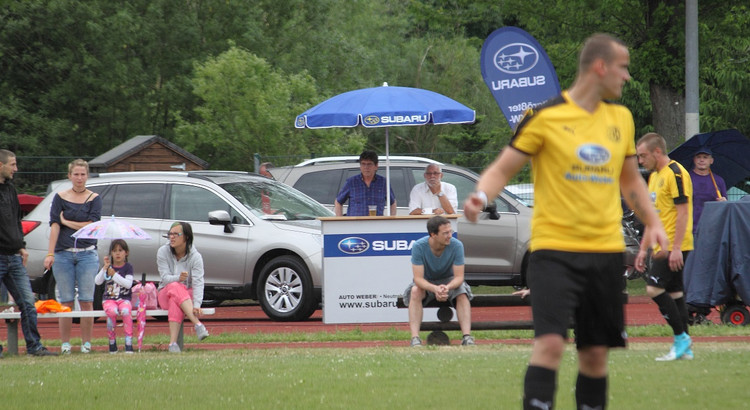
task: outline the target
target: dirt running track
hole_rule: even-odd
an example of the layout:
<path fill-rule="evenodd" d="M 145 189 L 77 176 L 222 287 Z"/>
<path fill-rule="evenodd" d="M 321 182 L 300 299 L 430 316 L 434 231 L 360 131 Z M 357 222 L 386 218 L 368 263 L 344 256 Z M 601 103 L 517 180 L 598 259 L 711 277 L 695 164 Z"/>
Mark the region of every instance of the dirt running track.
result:
<path fill-rule="evenodd" d="M 359 329 L 364 332 L 388 329 L 408 330 L 407 323 L 383 324 L 365 324 L 327 325 L 322 322 L 322 310 L 317 310 L 310 320 L 302 322 L 273 322 L 266 316 L 258 305 L 242 305 L 216 307 L 216 315 L 203 317 L 203 322 L 213 335 L 227 332 L 242 333 L 334 332 Z M 407 342 L 378 341 L 356 342 L 318 342 L 223 344 L 212 344 L 208 338 L 204 343 L 188 344 L 188 348 L 212 349 L 229 348 L 340 347 L 366 347 L 392 345 L 399 346 L 406 346 Z M 648 297 L 631 297 L 626 308 L 626 325 L 633 326 L 665 323 L 657 307 Z M 473 321 L 531 321 L 530 307 L 525 306 L 517 307 L 476 307 L 472 309 Z M 43 340 L 59 339 L 57 320 L 39 320 L 38 327 Z M 168 322 L 149 319 L 146 328 L 146 335 L 168 334 Z M 724 337 L 696 338 L 696 343 L 705 342 L 738 341 L 750 342 L 750 336 L 728 336 Z M 513 344 L 530 344 L 531 340 L 526 339 L 490 340 L 477 340 L 478 344 L 500 343 Z M 106 338 L 106 323 L 100 318 L 94 325 L 94 338 Z M 658 342 L 671 342 L 671 337 L 630 339 L 634 342 L 645 341 Z M 0 340 L 5 341 L 7 334 L 6 327 L 0 324 Z M 73 339 L 80 338 L 78 326 L 74 324 L 72 335 Z M 709 319 L 719 324 L 718 313 L 712 312 Z M 117 328 L 118 344 L 122 344 L 122 327 Z M 193 329 L 186 322 L 186 335 L 193 335 Z M 166 346 L 148 345 L 143 348 L 166 349 Z M 104 351 L 107 346 L 94 346 L 96 350 Z M 59 347 L 53 347 L 49 349 L 59 351 Z M 74 352 L 79 350 L 74 346 Z"/>

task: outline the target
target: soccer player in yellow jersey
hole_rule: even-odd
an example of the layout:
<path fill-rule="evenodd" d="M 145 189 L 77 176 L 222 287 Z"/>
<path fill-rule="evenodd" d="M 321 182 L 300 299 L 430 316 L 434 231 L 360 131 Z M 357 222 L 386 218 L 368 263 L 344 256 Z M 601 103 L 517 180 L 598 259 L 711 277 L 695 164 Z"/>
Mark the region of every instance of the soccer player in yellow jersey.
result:
<path fill-rule="evenodd" d="M 574 318 L 579 368 L 575 395 L 578 408 L 604 409 L 607 397 L 607 360 L 610 347 L 625 347 L 624 317 L 622 304 L 624 244 L 621 223 L 622 213 L 620 194 L 647 226 L 644 233 L 644 242 L 666 244 L 666 234 L 649 199 L 645 182 L 639 173 L 635 153 L 633 120 L 629 109 L 606 100 L 621 98 L 623 84 L 629 80 L 629 53 L 625 44 L 610 35 L 596 34 L 587 39 L 580 53 L 576 81 L 567 91 L 525 114 L 510 143 L 483 173 L 473 194 L 464 203 L 464 216 L 473 222 L 488 203 L 530 159 L 535 188 L 535 201 L 527 278 L 531 293 L 535 340 L 524 381 L 524 409 L 553 408 L 557 374 L 565 347 L 570 318 Z"/>
<path fill-rule="evenodd" d="M 670 361 L 680 359 L 692 359 L 691 340 L 688 334 L 688 312 L 685 300 L 682 273 L 689 251 L 693 250 L 692 220 L 692 182 L 689 174 L 682 165 L 668 157 L 666 143 L 663 137 L 656 133 L 646 133 L 636 144 L 639 163 L 651 173 L 648 185 L 649 192 L 668 235 L 669 247 L 654 246 L 654 254 L 669 257 L 653 258 L 649 272 L 645 277 L 647 294 L 654 300 L 663 316 L 671 327 L 674 335 L 674 344 L 667 354 L 656 359 L 658 361 Z M 642 244 L 636 260 L 636 268 L 643 271 L 648 248 L 647 244 Z"/>

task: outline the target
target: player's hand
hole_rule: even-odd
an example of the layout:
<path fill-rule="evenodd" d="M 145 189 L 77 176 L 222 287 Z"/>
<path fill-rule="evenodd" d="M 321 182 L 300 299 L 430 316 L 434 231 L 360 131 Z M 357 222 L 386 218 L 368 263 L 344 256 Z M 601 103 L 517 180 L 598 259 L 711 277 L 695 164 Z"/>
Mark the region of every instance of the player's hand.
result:
<path fill-rule="evenodd" d="M 672 271 L 678 271 L 682 269 L 684 265 L 683 255 L 681 251 L 674 251 L 669 253 L 669 266 Z"/>
<path fill-rule="evenodd" d="M 471 222 L 476 222 L 479 214 L 483 210 L 484 206 L 482 201 L 475 193 L 471 193 L 466 199 L 464 205 L 464 217 Z"/>

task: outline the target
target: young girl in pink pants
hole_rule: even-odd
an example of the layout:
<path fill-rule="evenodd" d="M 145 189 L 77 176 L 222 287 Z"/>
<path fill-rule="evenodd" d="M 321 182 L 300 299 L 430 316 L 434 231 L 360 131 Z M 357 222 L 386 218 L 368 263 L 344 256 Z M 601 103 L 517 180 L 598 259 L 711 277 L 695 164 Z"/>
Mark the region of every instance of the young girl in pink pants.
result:
<path fill-rule="evenodd" d="M 107 317 L 107 330 L 109 341 L 109 351 L 112 355 L 118 352 L 116 341 L 115 328 L 118 314 L 121 315 L 125 334 L 125 353 L 133 353 L 132 339 L 133 333 L 133 320 L 131 314 L 132 309 L 131 300 L 131 289 L 133 282 L 133 266 L 127 262 L 129 251 L 127 243 L 121 239 L 116 239 L 111 242 L 109 255 L 104 257 L 104 265 L 95 278 L 96 285 L 105 284 L 102 304 Z"/>

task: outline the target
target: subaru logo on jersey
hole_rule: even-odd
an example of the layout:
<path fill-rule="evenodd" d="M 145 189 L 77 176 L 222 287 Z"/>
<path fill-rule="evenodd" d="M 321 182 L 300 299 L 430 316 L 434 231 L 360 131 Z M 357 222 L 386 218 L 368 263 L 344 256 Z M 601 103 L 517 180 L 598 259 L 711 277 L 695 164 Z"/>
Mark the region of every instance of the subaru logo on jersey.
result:
<path fill-rule="evenodd" d="M 396 255 L 411 255 L 412 248 L 415 241 L 422 237 L 427 236 L 427 232 L 423 233 L 384 233 L 362 234 L 356 236 L 340 234 L 324 235 L 324 257 L 350 257 L 373 256 Z"/>
<path fill-rule="evenodd" d="M 510 127 L 514 129 L 526 110 L 537 106 L 560 93 L 560 87 L 554 67 L 541 45 L 529 34 L 523 30 L 515 27 L 504 27 L 494 31 L 485 41 L 482 48 L 480 64 L 481 72 L 485 82 L 509 123 Z"/>
<path fill-rule="evenodd" d="M 593 144 L 586 144 L 578 148 L 577 153 L 578 158 L 584 162 L 590 165 L 602 165 L 607 163 L 610 159 L 610 152 L 605 148 L 599 145 Z"/>
<path fill-rule="evenodd" d="M 348 237 L 338 242 L 338 249 L 347 254 L 356 254 L 364 252 L 368 249 L 370 245 L 369 242 L 364 239 L 357 237 Z"/>

